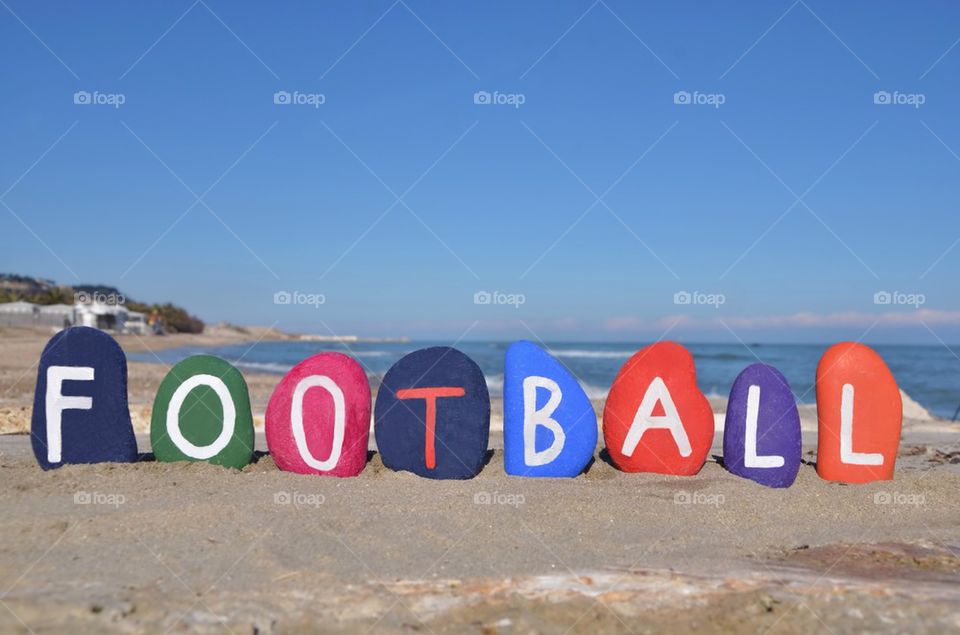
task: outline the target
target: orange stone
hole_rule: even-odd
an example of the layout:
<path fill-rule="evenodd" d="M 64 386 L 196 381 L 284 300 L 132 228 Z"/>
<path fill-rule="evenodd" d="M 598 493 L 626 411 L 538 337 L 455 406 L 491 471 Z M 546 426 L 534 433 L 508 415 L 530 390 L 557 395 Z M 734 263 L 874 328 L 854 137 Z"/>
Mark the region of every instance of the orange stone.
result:
<path fill-rule="evenodd" d="M 711 446 L 714 434 L 714 418 L 710 404 L 697 385 L 694 359 L 687 349 L 675 342 L 660 342 L 638 351 L 622 367 L 612 385 L 604 408 L 603 431 L 606 448 L 613 463 L 621 470 L 628 472 L 649 472 L 679 475 L 694 475 L 701 469 Z"/>
<path fill-rule="evenodd" d="M 892 479 L 899 445 L 902 421 L 902 401 L 897 383 L 882 358 L 870 347 L 859 343 L 843 342 L 830 347 L 821 358 L 816 373 L 816 394 L 818 418 L 818 435 L 817 472 L 825 480 L 858 483 Z"/>

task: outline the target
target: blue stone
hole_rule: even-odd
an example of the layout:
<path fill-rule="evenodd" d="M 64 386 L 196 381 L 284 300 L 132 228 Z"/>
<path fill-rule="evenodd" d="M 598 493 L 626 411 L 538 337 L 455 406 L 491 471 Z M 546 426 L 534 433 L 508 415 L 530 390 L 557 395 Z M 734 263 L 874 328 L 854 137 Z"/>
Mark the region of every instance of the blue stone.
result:
<path fill-rule="evenodd" d="M 484 376 L 477 364 L 462 352 L 450 347 L 432 347 L 412 352 L 402 358 L 387 371 L 378 392 L 374 410 L 374 429 L 377 446 L 385 466 L 396 471 L 409 471 L 424 477 L 438 479 L 468 479 L 479 473 L 486 460 L 489 434 L 490 400 Z"/>
<path fill-rule="evenodd" d="M 58 333 L 47 343 L 40 357 L 31 427 L 31 440 L 34 453 L 41 467 L 49 469 L 65 464 L 79 464 L 105 462 L 135 462 L 138 457 L 136 440 L 129 413 L 127 397 L 127 370 L 125 354 L 115 340 L 102 331 L 87 327 L 72 327 Z"/>
<path fill-rule="evenodd" d="M 801 436 L 800 419 L 795 399 L 788 382 L 778 370 L 766 364 L 756 363 L 743 370 L 734 381 L 728 401 L 725 422 L 723 444 L 724 465 L 730 472 L 770 487 L 790 487 L 798 474 L 801 458 Z M 755 428 L 748 434 L 748 416 L 755 417 Z M 755 451 L 747 458 L 747 443 L 752 443 L 755 438 Z"/>
<path fill-rule="evenodd" d="M 518 341 L 511 345 L 505 354 L 504 391 L 504 460 L 506 472 L 511 475 L 537 477 L 575 477 L 583 471 L 593 457 L 598 435 L 596 414 L 588 397 L 578 382 L 564 366 L 542 349 L 528 341 Z M 529 411 L 530 419 L 528 435 L 534 440 L 525 439 L 525 409 Z"/>

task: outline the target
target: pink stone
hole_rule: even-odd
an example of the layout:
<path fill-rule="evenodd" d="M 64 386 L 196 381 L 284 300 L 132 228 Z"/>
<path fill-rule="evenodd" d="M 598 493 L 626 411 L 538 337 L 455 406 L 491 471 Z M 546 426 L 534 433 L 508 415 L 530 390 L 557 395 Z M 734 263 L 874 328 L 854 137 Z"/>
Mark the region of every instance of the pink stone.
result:
<path fill-rule="evenodd" d="M 337 352 L 324 352 L 310 357 L 296 365 L 283 377 L 270 398 L 265 417 L 265 431 L 268 448 L 278 469 L 303 474 L 316 474 L 341 477 L 357 476 L 366 465 L 371 407 L 371 394 L 367 377 L 362 367 L 351 357 Z"/>

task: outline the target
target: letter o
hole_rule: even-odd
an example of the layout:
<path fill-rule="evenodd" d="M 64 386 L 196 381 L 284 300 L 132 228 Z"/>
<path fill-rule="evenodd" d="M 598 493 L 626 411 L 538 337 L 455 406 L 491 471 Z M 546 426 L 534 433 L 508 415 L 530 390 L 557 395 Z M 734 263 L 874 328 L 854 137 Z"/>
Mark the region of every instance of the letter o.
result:
<path fill-rule="evenodd" d="M 228 444 L 234 433 L 236 421 L 236 409 L 230 392 L 223 380 L 218 377 L 207 374 L 199 374 L 190 377 L 186 380 L 175 390 L 168 407 L 166 419 L 166 427 L 167 433 L 173 442 L 183 453 L 192 458 L 200 460 L 210 459 L 222 451 Z M 180 429 L 179 414 L 184 401 L 188 394 L 196 388 L 204 385 L 213 389 L 221 401 L 223 409 L 223 427 L 220 434 L 214 442 L 205 446 L 197 446 L 186 439 Z"/>

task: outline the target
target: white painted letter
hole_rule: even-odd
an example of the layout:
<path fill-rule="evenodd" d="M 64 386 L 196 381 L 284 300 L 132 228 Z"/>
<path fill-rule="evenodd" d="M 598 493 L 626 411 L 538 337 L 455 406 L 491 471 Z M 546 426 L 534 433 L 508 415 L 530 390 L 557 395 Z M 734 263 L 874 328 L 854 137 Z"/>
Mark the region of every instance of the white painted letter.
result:
<path fill-rule="evenodd" d="M 209 374 L 199 374 L 190 377 L 175 390 L 168 407 L 166 419 L 166 425 L 167 433 L 176 446 L 185 454 L 193 459 L 204 460 L 209 459 L 215 456 L 227 446 L 234 432 L 236 417 L 235 405 L 228 388 L 220 378 Z M 185 399 L 190 392 L 201 385 L 207 386 L 213 389 L 221 401 L 223 412 L 223 427 L 221 433 L 214 442 L 206 446 L 196 446 L 185 438 L 180 428 L 179 416 L 181 408 Z"/>
<path fill-rule="evenodd" d="M 559 405 L 562 399 L 562 393 L 558 383 L 548 378 L 540 376 L 529 376 L 523 379 L 524 411 L 523 429 L 524 445 L 524 461 L 527 466 L 541 466 L 550 463 L 561 453 L 565 442 L 565 432 L 557 421 L 551 417 Z M 537 453 L 535 443 L 537 426 L 542 426 L 550 430 L 553 434 L 553 441 L 547 449 Z M 542 409 L 536 410 L 536 394 L 537 388 L 543 388 L 551 392 L 547 403 Z"/>
<path fill-rule="evenodd" d="M 744 466 L 750 468 L 781 468 L 785 463 L 784 457 L 777 455 L 757 455 L 757 440 L 759 405 L 761 389 L 759 385 L 751 385 L 748 390 L 745 439 L 745 455 Z"/>
<path fill-rule="evenodd" d="M 625 456 L 631 457 L 643 435 L 648 429 L 666 429 L 670 431 L 682 457 L 688 457 L 693 453 L 690 443 L 672 398 L 663 380 L 658 376 L 650 383 L 623 443 L 622 452 Z M 658 401 L 662 403 L 664 408 L 665 416 L 652 416 L 652 412 Z"/>
<path fill-rule="evenodd" d="M 844 384 L 842 388 L 841 403 L 841 431 L 840 435 L 841 449 L 841 462 L 845 464 L 879 466 L 883 464 L 884 460 L 883 455 L 879 453 L 859 453 L 854 451 L 852 438 L 854 410 L 854 388 L 852 384 Z"/>
<path fill-rule="evenodd" d="M 62 381 L 94 381 L 94 368 L 83 366 L 50 366 L 47 370 L 45 402 L 47 450 L 47 462 L 52 463 L 58 463 L 62 461 L 62 411 L 68 409 L 88 410 L 92 409 L 92 397 L 84 396 L 62 396 Z"/>
<path fill-rule="evenodd" d="M 308 466 L 319 471 L 328 471 L 336 467 L 341 455 L 345 431 L 345 402 L 343 392 L 329 376 L 313 375 L 302 379 L 297 383 L 293 396 L 291 410 L 291 421 L 293 434 L 300 456 Z M 306 392 L 312 387 L 321 387 L 328 391 L 333 399 L 334 407 L 334 422 L 332 446 L 329 457 L 323 461 L 316 459 L 311 453 L 307 444 L 303 418 L 303 402 Z"/>

